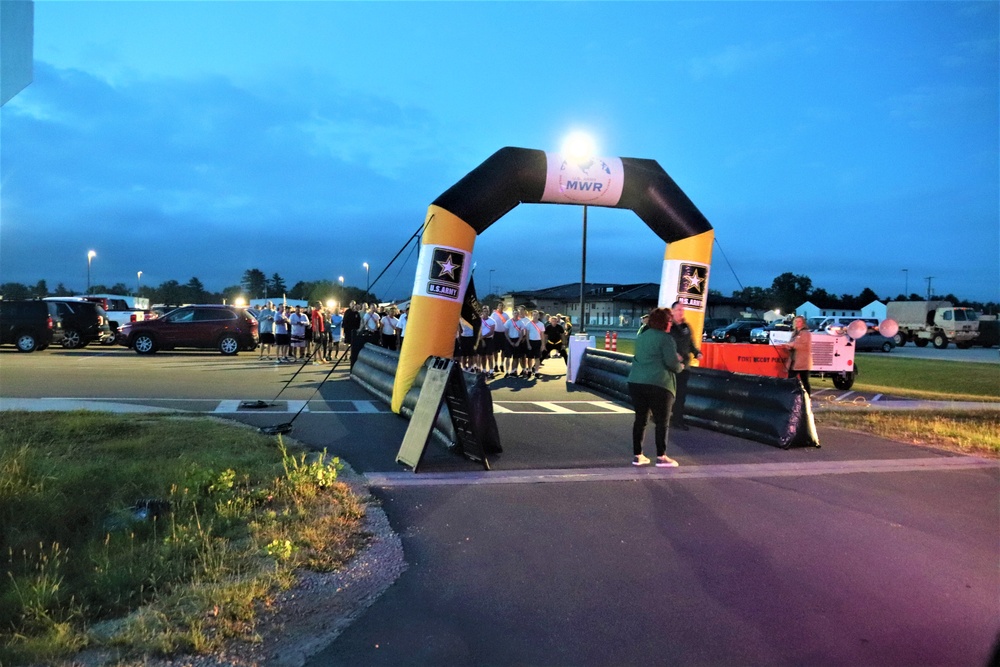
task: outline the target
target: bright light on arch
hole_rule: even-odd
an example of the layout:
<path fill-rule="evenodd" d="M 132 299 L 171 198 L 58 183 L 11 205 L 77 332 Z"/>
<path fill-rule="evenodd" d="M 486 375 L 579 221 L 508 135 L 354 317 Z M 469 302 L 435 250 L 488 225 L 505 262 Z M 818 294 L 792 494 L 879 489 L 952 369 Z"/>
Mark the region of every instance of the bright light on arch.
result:
<path fill-rule="evenodd" d="M 562 153 L 571 158 L 578 159 L 594 157 L 597 153 L 596 145 L 594 140 L 588 133 L 581 131 L 572 131 L 563 142 Z"/>

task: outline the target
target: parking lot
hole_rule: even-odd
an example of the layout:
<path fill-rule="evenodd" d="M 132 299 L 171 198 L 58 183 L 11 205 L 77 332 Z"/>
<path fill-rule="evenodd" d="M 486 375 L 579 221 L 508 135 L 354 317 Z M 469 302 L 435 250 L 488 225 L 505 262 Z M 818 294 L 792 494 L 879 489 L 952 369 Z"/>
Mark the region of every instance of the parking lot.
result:
<path fill-rule="evenodd" d="M 143 357 L 125 349 L 90 348 L 25 354 L 0 350 L 0 401 L 4 407 L 187 410 L 258 426 L 285 422 L 301 408 L 292 437 L 312 448 L 340 456 L 363 474 L 402 542 L 408 569 L 386 593 L 307 664 L 539 664 L 648 664 L 652 661 L 728 664 L 984 664 L 997 632 L 997 462 L 836 430 L 820 429 L 821 448 L 782 449 L 700 428 L 670 434 L 669 450 L 682 466 L 676 470 L 636 469 L 629 465 L 631 411 L 603 396 L 565 384 L 560 362 L 546 363 L 540 381 L 505 379 L 494 382 L 493 398 L 504 451 L 493 458 L 491 472 L 431 442 L 421 474 L 408 471 L 394 461 L 408 423 L 347 378 L 347 368 L 262 364 L 255 353 L 226 357 L 214 352 L 163 352 Z M 262 411 L 242 408 L 243 401 L 266 401 Z"/>

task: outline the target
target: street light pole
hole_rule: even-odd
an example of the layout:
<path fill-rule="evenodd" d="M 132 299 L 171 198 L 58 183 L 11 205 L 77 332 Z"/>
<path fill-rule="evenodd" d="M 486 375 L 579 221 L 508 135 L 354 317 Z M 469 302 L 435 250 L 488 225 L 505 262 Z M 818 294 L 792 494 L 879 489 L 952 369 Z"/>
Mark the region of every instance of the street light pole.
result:
<path fill-rule="evenodd" d="M 143 272 L 141 270 L 137 272 L 137 283 L 136 296 L 139 296 L 139 294 L 141 283 L 141 276 Z"/>
<path fill-rule="evenodd" d="M 587 205 L 583 205 L 582 243 L 581 281 L 580 286 L 580 322 L 581 324 L 580 333 L 586 333 L 586 323 L 584 311 L 585 303 L 586 262 L 587 248 Z"/>
<path fill-rule="evenodd" d="M 574 131 L 569 134 L 564 141 L 563 148 L 563 153 L 569 161 L 576 162 L 578 166 L 585 164 L 587 160 L 592 160 L 596 153 L 596 147 L 592 138 L 584 132 Z M 582 249 L 580 293 L 580 333 L 585 333 L 587 324 L 585 310 L 587 232 L 587 205 L 583 204 L 583 211 Z"/>
<path fill-rule="evenodd" d="M 90 295 L 91 289 L 91 265 L 92 259 L 96 256 L 96 252 L 93 250 L 89 250 L 87 256 L 87 288 L 86 293 Z"/>
<path fill-rule="evenodd" d="M 363 266 L 366 271 L 366 301 L 370 290 L 370 267 L 368 263 L 364 261 Z"/>

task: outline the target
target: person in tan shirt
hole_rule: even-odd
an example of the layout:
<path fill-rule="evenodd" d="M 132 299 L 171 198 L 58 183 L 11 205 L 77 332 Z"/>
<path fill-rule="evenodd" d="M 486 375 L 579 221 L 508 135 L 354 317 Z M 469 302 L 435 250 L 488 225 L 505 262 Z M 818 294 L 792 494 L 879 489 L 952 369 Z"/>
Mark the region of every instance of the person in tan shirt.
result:
<path fill-rule="evenodd" d="M 807 394 L 812 394 L 809 380 L 812 363 L 811 354 L 811 333 L 806 326 L 805 318 L 801 316 L 796 316 L 793 323 L 794 332 L 789 343 L 783 346 L 789 350 L 791 356 L 789 368 L 789 377 L 797 376 Z"/>

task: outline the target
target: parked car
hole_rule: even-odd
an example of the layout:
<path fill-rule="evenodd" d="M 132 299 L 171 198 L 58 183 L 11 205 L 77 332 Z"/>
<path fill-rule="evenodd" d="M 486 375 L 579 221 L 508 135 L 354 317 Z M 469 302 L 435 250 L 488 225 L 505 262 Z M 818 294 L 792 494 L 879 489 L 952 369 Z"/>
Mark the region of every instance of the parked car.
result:
<path fill-rule="evenodd" d="M 751 333 L 754 328 L 762 327 L 766 324 L 763 320 L 755 319 L 748 319 L 744 320 L 739 320 L 730 324 L 723 328 L 714 330 L 711 337 L 714 342 L 749 342 Z"/>
<path fill-rule="evenodd" d="M 157 351 L 180 347 L 216 349 L 225 355 L 234 355 L 243 350 L 253 351 L 259 343 L 257 321 L 242 309 L 231 306 L 214 305 L 191 305 L 180 307 L 156 319 L 123 323 L 119 330 L 119 342 L 141 354 L 150 354 Z"/>
<path fill-rule="evenodd" d="M 106 312 L 102 306 L 92 301 L 75 298 L 56 298 L 50 297 L 43 300 L 56 305 L 57 315 L 61 321 L 63 333 L 62 346 L 67 349 L 75 349 L 84 347 L 93 342 L 103 343 L 114 338 Z"/>
<path fill-rule="evenodd" d="M 5 301 L 0 299 L 0 344 L 14 344 L 20 352 L 31 352 L 44 349 L 53 343 L 58 344 L 62 341 L 63 333 L 55 304 L 40 300 Z"/>
<path fill-rule="evenodd" d="M 711 341 L 711 334 L 717 329 L 723 328 L 732 322 L 731 320 L 723 318 L 705 318 L 703 325 L 702 341 Z"/>
<path fill-rule="evenodd" d="M 783 331 L 788 332 L 792 331 L 792 326 L 784 322 L 773 322 L 765 326 L 752 329 L 750 335 L 750 343 L 766 344 L 770 343 L 770 334 L 774 331 Z"/>
<path fill-rule="evenodd" d="M 854 340 L 855 348 L 855 352 L 866 351 L 880 351 L 888 353 L 892 351 L 896 345 L 893 339 L 883 336 L 874 327 L 870 327 L 864 336 Z"/>

